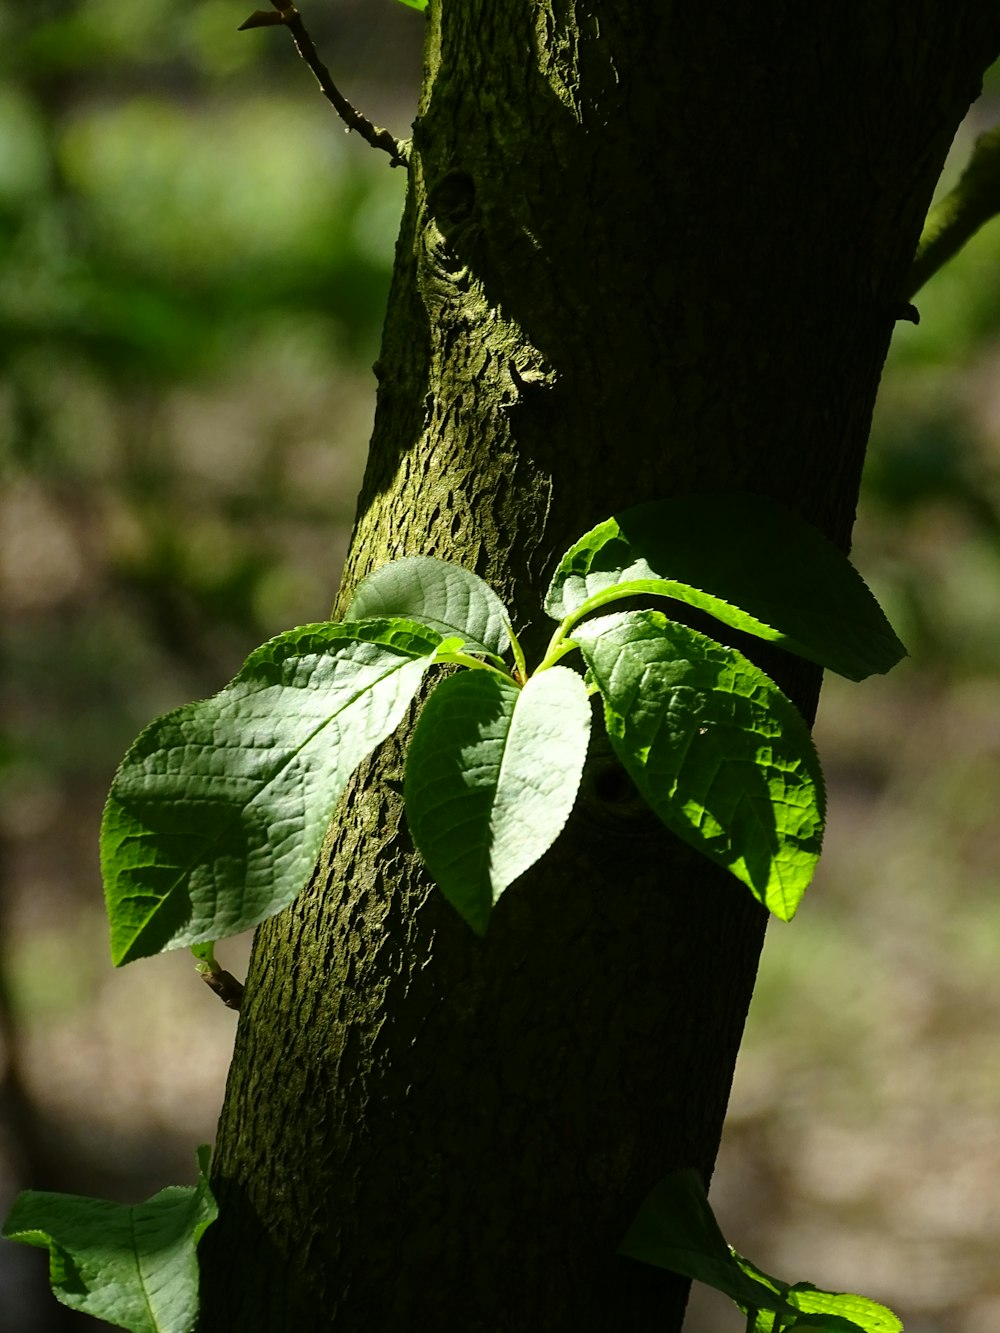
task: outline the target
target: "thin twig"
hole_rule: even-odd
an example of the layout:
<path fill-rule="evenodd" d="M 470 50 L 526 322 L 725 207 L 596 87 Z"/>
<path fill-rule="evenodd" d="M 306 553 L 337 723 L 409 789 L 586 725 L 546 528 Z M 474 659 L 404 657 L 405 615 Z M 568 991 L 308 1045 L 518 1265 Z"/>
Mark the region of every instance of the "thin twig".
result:
<path fill-rule="evenodd" d="M 1000 212 L 1000 125 L 982 135 L 976 140 L 971 157 L 956 186 L 931 210 L 925 223 L 907 285 L 905 299 L 910 300 L 925 283 L 958 252 L 979 228 Z"/>
<path fill-rule="evenodd" d="M 321 60 L 299 12 L 294 5 L 283 6 L 278 0 L 272 0 L 276 11 L 256 11 L 239 27 L 241 31 L 256 27 L 280 25 L 287 27 L 300 55 L 313 73 L 324 95 L 350 130 L 354 130 L 373 147 L 383 150 L 390 156 L 390 166 L 406 166 L 408 161 L 407 147 L 387 130 L 376 126 L 354 107 L 336 86 L 328 69 Z"/>

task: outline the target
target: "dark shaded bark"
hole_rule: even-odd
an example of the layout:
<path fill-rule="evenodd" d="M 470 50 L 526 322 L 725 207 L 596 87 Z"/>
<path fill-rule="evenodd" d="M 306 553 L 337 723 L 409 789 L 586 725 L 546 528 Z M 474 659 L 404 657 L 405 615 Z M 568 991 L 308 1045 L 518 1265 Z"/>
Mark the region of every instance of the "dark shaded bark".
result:
<path fill-rule="evenodd" d="M 556 558 L 593 522 L 643 499 L 700 491 L 758 490 L 783 500 L 846 547 L 878 379 L 927 203 L 951 138 L 1000 42 L 1000 19 L 978 0 L 827 5 L 790 0 L 715 5 L 620 0 L 447 0 L 431 14 L 426 77 L 382 356 L 377 423 L 342 600 L 366 569 L 402 554 L 436 554 L 476 569 L 507 598 L 532 659 L 552 629 L 537 609 Z M 645 1193 L 670 1168 L 695 1165 L 710 1175 L 766 923 L 745 889 L 674 840 L 637 802 L 595 745 L 578 808 L 558 845 L 501 899 L 485 942 L 475 938 L 430 885 L 408 839 L 400 798 L 403 745 L 395 740 L 357 777 L 340 807 L 317 878 L 294 907 L 257 934 L 214 1170 L 223 1216 L 205 1239 L 205 1329 L 397 1331 L 677 1330 L 683 1315 L 685 1284 L 615 1257 L 617 1242 Z M 816 669 L 749 646 L 810 717 L 820 688 Z"/>

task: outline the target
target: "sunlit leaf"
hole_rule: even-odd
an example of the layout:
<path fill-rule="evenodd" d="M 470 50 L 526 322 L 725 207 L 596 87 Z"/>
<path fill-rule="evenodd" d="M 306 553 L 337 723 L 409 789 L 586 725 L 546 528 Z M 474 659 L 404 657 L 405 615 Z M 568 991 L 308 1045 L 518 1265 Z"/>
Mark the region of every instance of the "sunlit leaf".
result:
<path fill-rule="evenodd" d="M 723 623 L 779 645 L 854 680 L 892 668 L 906 653 L 875 599 L 854 567 L 820 532 L 771 499 L 755 494 L 692 495 L 643 505 L 614 516 L 585 535 L 562 557 L 544 602 L 547 613 L 558 621 L 585 608 L 595 609 L 627 594 L 654 594 L 672 597 L 708 612 Z"/>
<path fill-rule="evenodd" d="M 733 1258 L 744 1273 L 782 1296 L 796 1313 L 782 1323 L 782 1330 L 807 1329 L 819 1333 L 902 1333 L 903 1323 L 890 1309 L 866 1297 L 855 1294 L 826 1291 L 804 1282 L 789 1285 L 766 1274 L 747 1258 L 733 1251 Z M 772 1318 L 760 1312 L 755 1319 L 752 1333 L 772 1333 Z M 745 1314 L 752 1308 L 761 1309 L 759 1301 L 754 1304 L 740 1302 Z"/>
<path fill-rule="evenodd" d="M 486 930 L 491 909 L 505 888 L 542 856 L 560 834 L 575 801 L 588 744 L 591 711 L 582 677 L 565 667 L 554 667 L 531 678 L 523 689 L 488 670 L 464 672 L 441 680 L 423 708 L 407 757 L 405 792 L 407 819 L 415 842 L 438 886 L 472 927 L 480 933 Z"/>
<path fill-rule="evenodd" d="M 468 650 L 501 658 L 511 644 L 507 630 L 508 611 L 492 589 L 476 575 L 460 566 L 429 557 L 417 556 L 397 560 L 377 568 L 358 585 L 345 617 L 349 622 L 371 617 L 402 616 L 428 626 L 445 636 L 457 635 Z"/>
<path fill-rule="evenodd" d="M 213 698 L 178 709 L 151 724 L 131 747 L 113 782 L 102 825 L 101 850 L 113 961 L 116 965 L 171 948 L 220 939 L 254 925 L 287 905 L 307 884 L 334 806 L 355 767 L 399 724 L 442 640 L 433 630 L 405 620 L 385 619 L 353 624 L 316 623 L 287 632 L 254 651 L 230 686 Z"/>
<path fill-rule="evenodd" d="M 647 803 L 669 828 L 743 881 L 760 901 L 783 920 L 790 920 L 812 876 L 822 845 L 824 793 L 819 763 L 805 722 L 775 684 L 740 653 L 652 611 L 614 614 L 583 623 L 573 633 L 604 701 L 606 725 L 613 747 Z"/>

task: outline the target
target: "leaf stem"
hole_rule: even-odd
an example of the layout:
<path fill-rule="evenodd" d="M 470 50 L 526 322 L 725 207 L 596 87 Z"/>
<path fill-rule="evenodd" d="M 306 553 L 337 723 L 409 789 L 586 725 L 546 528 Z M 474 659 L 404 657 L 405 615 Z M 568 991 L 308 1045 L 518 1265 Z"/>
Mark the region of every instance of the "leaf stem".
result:
<path fill-rule="evenodd" d="M 635 588 L 627 585 L 614 585 L 589 598 L 579 607 L 564 618 L 551 638 L 542 661 L 537 670 L 541 671 L 554 665 L 576 645 L 564 643 L 572 628 L 590 612 L 607 603 L 637 595 Z"/>
<path fill-rule="evenodd" d="M 527 682 L 528 674 L 524 652 L 511 624 L 507 623 L 506 627 L 509 637 L 515 661 L 516 673 L 522 684 Z"/>
<path fill-rule="evenodd" d="M 489 670 L 509 683 L 513 678 L 509 672 L 496 666 L 491 663 L 463 652 L 459 652 L 441 654 L 434 659 L 439 663 L 456 664 L 475 670 Z"/>
<path fill-rule="evenodd" d="M 554 665 L 564 656 L 574 648 L 575 644 L 565 642 L 573 628 L 588 614 L 606 604 L 636 596 L 638 591 L 633 584 L 621 584 L 612 586 L 592 596 L 562 620 L 549 643 L 542 661 L 536 671 L 541 671 Z M 650 595 L 668 596 L 668 594 L 651 593 Z"/>
<path fill-rule="evenodd" d="M 575 649 L 577 645 L 572 642 L 566 642 L 566 637 L 569 629 L 575 621 L 573 617 L 567 617 L 560 625 L 548 645 L 544 657 L 536 669 L 535 675 L 556 665 L 560 659 Z"/>
<path fill-rule="evenodd" d="M 650 580 L 642 580 L 647 586 L 642 587 L 633 582 L 612 585 L 589 597 L 563 620 L 550 641 L 539 670 L 552 666 L 575 645 L 564 643 L 575 625 L 592 612 L 615 602 L 639 596 L 659 597 L 664 599 L 686 601 L 684 597 L 649 587 Z M 673 583 L 669 580 L 657 579 L 658 583 L 669 584 L 680 592 L 685 585 Z"/>

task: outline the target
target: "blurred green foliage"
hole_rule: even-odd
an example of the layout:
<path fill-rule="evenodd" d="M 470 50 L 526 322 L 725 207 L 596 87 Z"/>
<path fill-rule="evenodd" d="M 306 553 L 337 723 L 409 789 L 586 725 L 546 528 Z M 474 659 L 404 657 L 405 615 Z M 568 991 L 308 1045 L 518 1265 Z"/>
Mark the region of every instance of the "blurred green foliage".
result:
<path fill-rule="evenodd" d="M 45 0 L 0 12 L 0 465 L 2 469 L 3 597 L 8 627 L 14 742 L 27 729 L 33 763 L 39 763 L 37 684 L 47 677 L 60 699 L 54 663 L 69 663 L 72 703 L 45 750 L 97 760 L 87 717 L 106 722 L 99 761 L 107 766 L 152 706 L 219 685 L 253 642 L 297 620 L 322 618 L 332 596 L 374 403 L 368 368 L 376 353 L 404 179 L 344 131 L 281 31 L 238 33 L 243 10 L 230 0 Z M 408 117 L 419 70 L 419 18 L 387 3 L 364 32 L 319 18 L 319 30 L 346 49 L 344 76 L 394 114 Z M 413 63 L 407 90 L 377 82 L 378 70 L 350 66 L 377 37 L 408 50 Z"/>

